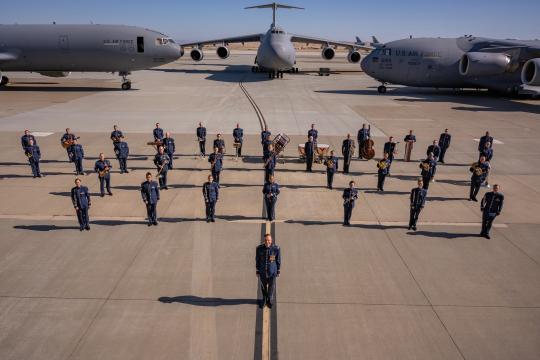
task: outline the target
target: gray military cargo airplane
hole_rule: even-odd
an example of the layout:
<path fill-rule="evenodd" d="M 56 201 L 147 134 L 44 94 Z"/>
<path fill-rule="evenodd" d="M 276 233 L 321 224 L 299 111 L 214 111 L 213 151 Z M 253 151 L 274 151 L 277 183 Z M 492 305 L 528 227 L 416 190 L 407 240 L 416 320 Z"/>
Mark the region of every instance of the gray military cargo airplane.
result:
<path fill-rule="evenodd" d="M 283 72 L 298 72 L 298 68 L 295 67 L 296 61 L 296 53 L 292 42 L 319 44 L 323 46 L 322 53 L 323 60 L 332 60 L 335 55 L 335 47 L 340 46 L 349 49 L 347 58 L 350 63 L 358 63 L 361 59 L 361 55 L 358 50 L 365 48 L 362 44 L 334 41 L 323 39 L 297 35 L 286 33 L 284 29 L 276 25 L 276 12 L 278 8 L 289 9 L 303 9 L 303 8 L 283 4 L 273 3 L 269 4 L 247 7 L 244 9 L 267 8 L 273 9 L 273 21 L 269 30 L 263 34 L 256 34 L 197 42 L 185 43 L 181 44 L 182 47 L 191 47 L 190 57 L 195 61 L 200 61 L 204 59 L 203 45 L 217 45 L 216 54 L 222 59 L 229 58 L 230 52 L 228 45 L 232 43 L 260 42 L 255 61 L 256 66 L 251 67 L 253 72 L 268 72 L 269 78 L 283 77 Z"/>
<path fill-rule="evenodd" d="M 511 94 L 527 94 L 535 96 L 540 95 L 540 41 L 503 40 L 475 37 L 470 35 L 458 38 L 413 38 L 400 40 L 378 45 L 371 53 L 362 60 L 361 67 L 365 73 L 382 83 L 378 88 L 378 93 L 385 93 L 387 83 L 418 87 L 451 88 L 457 89 L 466 88 L 484 89 Z"/>
<path fill-rule="evenodd" d="M 131 88 L 131 83 L 127 76 L 133 71 L 156 67 L 176 60 L 183 55 L 183 49 L 170 38 L 158 32 L 133 26 L 113 25 L 65 25 L 50 24 L 46 25 L 0 25 L 0 86 L 8 85 L 9 79 L 5 76 L 1 76 L 1 71 L 13 71 L 36 72 L 48 77 L 63 77 L 68 76 L 70 72 L 117 72 L 122 78 L 122 89 L 127 90 Z"/>

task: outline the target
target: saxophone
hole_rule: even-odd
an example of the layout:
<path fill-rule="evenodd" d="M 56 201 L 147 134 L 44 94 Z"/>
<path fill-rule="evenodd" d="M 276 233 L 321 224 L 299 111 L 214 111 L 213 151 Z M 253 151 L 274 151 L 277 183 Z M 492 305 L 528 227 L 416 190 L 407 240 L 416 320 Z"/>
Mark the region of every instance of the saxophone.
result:
<path fill-rule="evenodd" d="M 420 165 L 421 169 L 424 171 L 429 171 L 431 166 L 428 162 L 422 162 Z"/>
<path fill-rule="evenodd" d="M 377 163 L 377 167 L 382 170 L 386 169 L 388 164 L 386 160 L 383 159 L 381 160 Z"/>

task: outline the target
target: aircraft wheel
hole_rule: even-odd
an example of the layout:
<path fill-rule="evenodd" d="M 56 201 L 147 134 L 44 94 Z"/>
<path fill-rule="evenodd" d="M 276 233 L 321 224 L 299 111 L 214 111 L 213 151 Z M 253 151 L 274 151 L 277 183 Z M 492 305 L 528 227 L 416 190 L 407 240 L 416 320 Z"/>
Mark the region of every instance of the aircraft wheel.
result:
<path fill-rule="evenodd" d="M 122 90 L 130 90 L 131 88 L 131 82 L 123 82 L 121 86 Z"/>
<path fill-rule="evenodd" d="M 4 86 L 8 84 L 9 82 L 9 78 L 5 76 L 1 76 L 0 85 L 0 86 Z"/>
<path fill-rule="evenodd" d="M 380 94 L 385 94 L 387 90 L 386 86 L 382 85 L 377 88 L 379 89 L 377 89 Z"/>
<path fill-rule="evenodd" d="M 252 65 L 251 70 L 252 73 L 255 72 L 255 67 L 253 66 Z"/>

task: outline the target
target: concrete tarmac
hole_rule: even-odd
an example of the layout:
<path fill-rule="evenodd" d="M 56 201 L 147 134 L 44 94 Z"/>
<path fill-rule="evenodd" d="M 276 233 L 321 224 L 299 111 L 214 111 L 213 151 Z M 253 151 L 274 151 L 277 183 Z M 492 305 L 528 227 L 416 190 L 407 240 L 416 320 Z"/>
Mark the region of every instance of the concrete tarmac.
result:
<path fill-rule="evenodd" d="M 261 359 L 268 343 L 271 359 L 537 359 L 540 351 L 540 205 L 540 152 L 536 146 L 540 135 L 540 102 L 489 96 L 485 93 L 391 87 L 385 96 L 376 93 L 377 83 L 360 72 L 358 64 L 347 64 L 342 53 L 332 62 L 321 61 L 319 54 L 301 54 L 298 61 L 301 74 L 285 74 L 283 80 L 268 80 L 265 74 L 250 73 L 254 52 L 235 52 L 225 61 L 210 53 L 201 64 L 187 58 L 158 69 L 133 73 L 133 91 L 119 91 L 119 79 L 107 74 L 75 74 L 65 79 L 49 79 L 33 74 L 8 74 L 14 83 L 0 92 L 0 313 L 0 359 Z M 341 157 L 341 143 L 347 132 L 355 136 L 362 123 L 371 124 L 378 159 L 388 135 L 401 142 L 410 128 L 417 136 L 412 162 L 404 162 L 402 142 L 383 193 L 376 192 L 376 162 L 353 160 L 350 175 L 336 174 L 333 190 L 327 190 L 324 166 L 315 163 L 313 173 L 307 174 L 297 150 L 312 122 L 316 124 L 321 142 L 329 144 Z M 481 216 L 478 203 L 468 201 L 470 166 L 477 158 L 477 140 L 488 129 L 497 140 L 490 183 L 501 183 L 506 199 L 502 215 L 496 219 L 491 240 L 479 237 Z M 173 134 L 177 147 L 174 166 L 158 206 L 159 227 L 147 227 L 139 187 L 147 171 L 156 172 L 152 162 L 155 151 L 147 145 L 156 121 Z M 263 219 L 260 122 L 239 85 L 240 81 L 259 106 L 272 133 L 285 133 L 292 138 L 275 173 L 282 188 L 277 205 L 277 220 L 270 226 Z M 209 142 L 222 131 L 227 145 L 216 223 L 205 223 L 201 187 L 209 172 L 208 160 L 198 157 L 194 130 L 200 120 L 209 129 Z M 439 166 L 416 232 L 407 230 L 409 193 L 419 175 L 418 161 L 425 157 L 426 148 L 447 127 L 453 137 L 444 165 Z M 69 196 L 75 175 L 59 140 L 66 126 L 78 135 L 86 153 L 84 182 L 92 192 L 91 231 L 80 232 Z M 264 313 L 258 308 L 254 253 L 268 227 L 281 248 L 283 260 L 274 309 Z M 19 143 L 24 128 L 35 132 L 43 155 L 41 179 L 34 179 Z M 118 124 L 130 145 L 129 174 L 120 174 L 109 136 L 113 124 Z M 113 162 L 112 196 L 99 197 L 99 181 L 91 169 L 101 151 Z M 350 227 L 343 227 L 342 191 L 353 178 L 361 191 Z M 243 159 L 234 158 L 231 132 L 238 121 L 246 133 Z M 329 66 L 334 73 L 322 78 L 314 70 Z"/>

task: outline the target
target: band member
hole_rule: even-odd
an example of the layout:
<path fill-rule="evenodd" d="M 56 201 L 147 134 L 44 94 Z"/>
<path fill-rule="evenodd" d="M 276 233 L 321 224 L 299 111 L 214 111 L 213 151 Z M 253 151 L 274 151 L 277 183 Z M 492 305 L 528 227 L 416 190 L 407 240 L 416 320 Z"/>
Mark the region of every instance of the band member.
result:
<path fill-rule="evenodd" d="M 269 182 L 270 181 L 270 177 L 274 175 L 274 172 L 277 161 L 277 157 L 274 151 L 273 145 L 271 144 L 270 144 L 268 150 L 269 148 L 269 152 L 268 156 L 265 160 L 264 166 L 265 170 L 265 182 Z"/>
<path fill-rule="evenodd" d="M 371 137 L 370 132 L 370 124 L 367 128 L 365 122 L 362 126 L 362 128 L 358 131 L 357 138 L 359 146 L 359 159 L 363 159 L 362 158 L 361 150 L 364 144 L 365 143 L 363 142 Z"/>
<path fill-rule="evenodd" d="M 240 127 L 238 123 L 237 122 L 235 130 L 234 128 L 233 130 L 233 134 L 234 142 L 236 150 L 236 154 L 237 158 L 242 156 L 243 134 L 243 129 L 241 128 Z"/>
<path fill-rule="evenodd" d="M 167 181 L 167 174 L 169 169 L 168 165 L 170 161 L 169 156 L 165 152 L 163 146 L 159 146 L 158 151 L 154 158 L 154 163 L 156 167 L 158 172 L 156 176 L 158 178 L 160 189 L 168 190 Z"/>
<path fill-rule="evenodd" d="M 388 155 L 388 159 L 389 163 L 388 166 L 387 175 L 390 175 L 390 170 L 394 157 L 397 153 L 396 145 L 397 145 L 394 141 L 394 140 L 393 136 L 389 136 L 389 141 L 385 143 L 383 149 L 383 153 L 389 154 Z"/>
<path fill-rule="evenodd" d="M 305 148 L 306 166 L 306 171 L 308 172 L 312 172 L 312 167 L 314 159 L 315 153 L 315 143 L 313 142 L 313 138 L 310 136 L 305 144 L 304 150 Z"/>
<path fill-rule="evenodd" d="M 422 161 L 419 166 L 421 170 L 421 175 L 423 182 L 423 189 L 428 190 L 430 182 L 432 181 L 437 163 L 435 161 L 432 153 L 428 154 L 428 158 Z"/>
<path fill-rule="evenodd" d="M 100 191 L 101 197 L 104 197 L 105 191 L 105 186 L 106 184 L 107 191 L 110 196 L 114 195 L 111 193 L 110 183 L 110 170 L 112 167 L 109 160 L 105 159 L 104 153 L 100 153 L 99 158 L 96 162 L 94 167 L 94 171 L 98 174 L 98 178 L 100 185 Z"/>
<path fill-rule="evenodd" d="M 473 163 L 469 169 L 472 174 L 471 179 L 469 201 L 473 201 L 477 202 L 478 201 L 476 197 L 478 193 L 483 182 L 485 181 L 490 168 L 489 164 L 486 160 L 485 156 L 481 156 L 478 162 Z"/>
<path fill-rule="evenodd" d="M 213 153 L 209 155 L 208 161 L 211 165 L 211 170 L 212 176 L 215 181 L 215 182 L 219 184 L 220 180 L 220 172 L 222 171 L 223 167 L 223 156 L 222 154 L 218 152 L 218 148 L 216 146 Z"/>
<path fill-rule="evenodd" d="M 351 135 L 347 133 L 347 138 L 343 141 L 342 146 L 342 152 L 344 160 L 343 172 L 344 174 L 348 174 L 351 161 L 354 154 L 355 148 L 355 144 L 354 140 L 351 139 Z"/>
<path fill-rule="evenodd" d="M 377 161 L 378 175 L 377 191 L 378 191 L 384 192 L 384 185 L 386 176 L 389 174 L 389 170 L 390 166 L 391 163 L 389 159 L 389 155 L 386 153 L 384 153 L 383 157 L 378 163 Z"/>
<path fill-rule="evenodd" d="M 432 145 L 428 146 L 426 153 L 426 156 L 429 156 L 430 153 L 433 154 L 433 157 L 435 161 L 438 161 L 439 157 L 441 153 L 441 149 L 439 145 L 437 140 L 433 140 L 433 141 Z"/>
<path fill-rule="evenodd" d="M 263 161 L 266 161 L 270 155 L 273 150 L 273 141 L 271 135 L 267 135 L 267 136 L 264 141 L 263 139 L 262 145 L 263 149 Z"/>
<path fill-rule="evenodd" d="M 175 142 L 173 138 L 171 137 L 169 132 L 166 132 L 165 137 L 163 140 L 163 146 L 166 154 L 168 155 L 169 159 L 168 168 L 169 170 L 173 168 L 173 158 L 175 151 Z"/>
<path fill-rule="evenodd" d="M 416 224 L 421 211 L 424 208 L 427 194 L 427 190 L 423 188 L 423 180 L 418 178 L 417 183 L 419 185 L 411 190 L 410 199 L 410 217 L 408 229 L 411 230 L 411 227 L 415 232 L 417 229 Z"/>
<path fill-rule="evenodd" d="M 272 243 L 272 238 L 270 234 L 264 234 L 264 243 L 256 247 L 256 273 L 260 281 L 263 298 L 259 305 L 262 309 L 265 305 L 272 309 L 272 303 L 274 295 L 275 283 L 275 278 L 280 275 L 280 267 L 281 263 L 280 248 Z"/>
<path fill-rule="evenodd" d="M 278 196 L 280 192 L 279 184 L 275 182 L 274 176 L 272 174 L 269 178 L 269 181 L 264 184 L 262 192 L 263 192 L 266 209 L 267 220 L 272 222 L 275 218 L 275 205 L 277 201 Z"/>
<path fill-rule="evenodd" d="M 156 144 L 161 144 L 164 137 L 164 133 L 163 129 L 160 128 L 160 124 L 158 123 L 156 123 L 156 127 L 153 131 L 154 142 L 155 140 Z"/>
<path fill-rule="evenodd" d="M 203 184 L 203 190 L 202 188 L 205 203 L 206 211 L 206 222 L 215 222 L 215 207 L 217 202 L 219 198 L 219 183 L 215 182 L 213 176 L 209 174 L 208 181 Z"/>
<path fill-rule="evenodd" d="M 149 171 L 146 174 L 146 181 L 141 184 L 141 190 L 140 188 L 142 199 L 146 206 L 147 212 L 148 226 L 154 225 L 158 225 L 157 218 L 157 205 L 160 199 L 160 190 L 158 185 L 159 184 L 152 180 L 152 175 Z"/>
<path fill-rule="evenodd" d="M 76 138 L 72 140 L 72 144 L 68 149 L 68 153 L 72 162 L 74 162 L 76 175 L 83 175 L 84 173 L 83 167 L 84 151 L 82 145 L 78 144 L 78 143 Z"/>
<path fill-rule="evenodd" d="M 76 177 L 75 182 L 76 186 L 71 189 L 71 197 L 72 203 L 76 211 L 78 221 L 80 227 L 80 231 L 86 230 L 90 230 L 89 219 L 89 209 L 91 205 L 91 201 L 89 192 L 87 187 L 81 185 L 81 179 Z"/>
<path fill-rule="evenodd" d="M 485 135 L 480 138 L 479 142 L 478 151 L 481 152 L 485 148 L 485 144 L 487 143 L 491 144 L 488 146 L 491 148 L 493 144 L 494 138 L 491 136 L 489 131 L 486 131 Z"/>
<path fill-rule="evenodd" d="M 35 135 L 30 134 L 29 130 L 27 128 L 25 131 L 24 129 L 24 134 L 21 138 L 21 145 L 23 149 L 23 150 L 30 145 L 30 140 L 33 140 L 33 144 L 37 146 L 37 142 L 34 136 Z"/>
<path fill-rule="evenodd" d="M 220 135 L 218 132 L 217 137 L 213 142 L 213 148 L 218 148 L 219 153 L 224 154 L 225 152 L 225 144 L 224 139 L 222 139 L 221 133 Z"/>
<path fill-rule="evenodd" d="M 490 142 L 486 142 L 483 149 L 480 152 L 480 157 L 483 156 L 485 157 L 487 161 L 491 161 L 491 160 L 493 156 L 493 149 Z"/>
<path fill-rule="evenodd" d="M 72 158 L 71 158 L 69 149 L 71 145 L 72 145 L 74 140 L 78 139 L 75 134 L 71 133 L 71 129 L 70 128 L 66 128 L 65 133 L 61 138 L 60 143 L 61 141 L 62 146 L 66 148 L 67 153 L 69 161 L 72 162 Z"/>
<path fill-rule="evenodd" d="M 116 144 L 117 144 L 123 140 L 124 138 L 122 131 L 118 130 L 118 126 L 114 124 L 113 129 L 113 130 L 110 135 L 110 139 L 111 139 L 116 149 Z"/>
<path fill-rule="evenodd" d="M 338 159 L 334 154 L 334 150 L 331 150 L 330 155 L 325 161 L 327 177 L 327 188 L 329 189 L 333 189 L 333 181 L 334 175 L 338 170 Z"/>
<path fill-rule="evenodd" d="M 308 132 L 308 137 L 312 137 L 314 143 L 317 144 L 318 136 L 318 132 L 315 128 L 315 124 L 311 124 L 311 128 Z"/>
<path fill-rule="evenodd" d="M 200 122 L 198 127 L 196 130 L 196 135 L 198 140 L 199 146 L 200 155 L 205 158 L 206 154 L 205 152 L 206 138 L 207 132 L 205 126 L 204 128 L 201 122 Z"/>
<path fill-rule="evenodd" d="M 482 221 L 482 229 L 480 235 L 486 237 L 484 238 L 490 239 L 489 233 L 493 222 L 497 216 L 501 213 L 503 207 L 504 199 L 504 195 L 500 192 L 500 187 L 498 184 L 494 184 L 492 192 L 487 192 L 484 196 L 481 202 L 481 211 L 483 212 Z"/>
<path fill-rule="evenodd" d="M 414 144 L 416 141 L 416 136 L 413 134 L 413 130 L 410 130 L 408 135 L 405 136 L 404 141 L 405 145 L 405 149 L 404 160 L 408 162 L 410 162 L 412 151 Z"/>
<path fill-rule="evenodd" d="M 40 162 L 41 154 L 39 146 L 35 144 L 33 139 L 29 137 L 28 141 L 28 145 L 24 149 L 25 155 L 27 156 L 32 172 L 34 178 L 38 177 L 42 177 L 40 170 Z"/>
<path fill-rule="evenodd" d="M 447 127 L 444 132 L 440 134 L 439 142 L 440 150 L 440 154 L 438 160 L 439 162 L 444 163 L 444 159 L 446 152 L 450 146 L 451 140 L 451 134 L 449 134 Z"/>
<path fill-rule="evenodd" d="M 349 188 L 344 189 L 342 197 L 344 201 L 344 219 L 343 226 L 350 226 L 350 221 L 352 214 L 353 209 L 355 205 L 355 202 L 358 198 L 358 191 L 355 187 L 355 182 L 350 180 L 349 184 Z"/>
<path fill-rule="evenodd" d="M 120 173 L 129 173 L 128 169 L 127 168 L 127 161 L 129 154 L 129 147 L 126 141 L 119 141 L 115 146 L 115 153 L 119 163 Z"/>
<path fill-rule="evenodd" d="M 261 143 L 265 143 L 264 142 L 269 136 L 271 136 L 271 132 L 268 129 L 266 125 L 264 129 L 261 133 Z"/>

